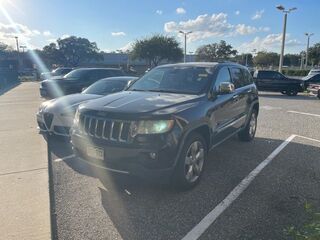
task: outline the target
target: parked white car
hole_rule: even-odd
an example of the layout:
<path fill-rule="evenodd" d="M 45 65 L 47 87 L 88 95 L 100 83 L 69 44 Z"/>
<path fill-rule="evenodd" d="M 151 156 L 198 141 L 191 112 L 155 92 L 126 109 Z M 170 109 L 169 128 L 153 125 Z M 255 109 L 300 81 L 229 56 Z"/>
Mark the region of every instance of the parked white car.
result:
<path fill-rule="evenodd" d="M 71 127 L 73 123 L 73 119 L 77 108 L 80 104 L 90 100 L 95 99 L 114 93 L 121 91 L 125 89 L 137 79 L 137 77 L 125 76 L 120 77 L 113 77 L 102 79 L 93 84 L 86 89 L 81 93 L 73 94 L 50 100 L 46 101 L 41 104 L 37 113 L 37 117 L 38 127 L 41 133 L 46 133 L 52 135 L 69 136 L 69 132 Z"/>

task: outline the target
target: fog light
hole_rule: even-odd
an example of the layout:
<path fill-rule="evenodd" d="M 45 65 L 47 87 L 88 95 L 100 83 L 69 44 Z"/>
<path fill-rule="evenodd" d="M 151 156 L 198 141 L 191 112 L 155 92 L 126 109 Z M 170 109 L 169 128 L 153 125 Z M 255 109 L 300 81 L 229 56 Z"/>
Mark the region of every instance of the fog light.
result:
<path fill-rule="evenodd" d="M 154 161 L 156 159 L 157 155 L 156 153 L 152 152 L 148 155 L 150 155 L 150 159 L 151 157 Z"/>

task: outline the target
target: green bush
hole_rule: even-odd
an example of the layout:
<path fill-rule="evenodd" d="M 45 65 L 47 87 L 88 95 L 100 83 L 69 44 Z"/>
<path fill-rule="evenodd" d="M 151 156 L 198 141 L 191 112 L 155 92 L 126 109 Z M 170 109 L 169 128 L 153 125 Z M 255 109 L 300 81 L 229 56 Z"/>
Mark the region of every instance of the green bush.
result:
<path fill-rule="evenodd" d="M 298 228 L 297 228 L 293 226 L 290 227 L 285 230 L 287 236 L 292 237 L 289 239 L 298 240 L 319 240 L 320 238 L 320 212 L 316 212 L 314 208 L 311 204 L 307 203 L 305 205 L 305 210 L 308 216 L 308 220 L 302 227 Z"/>
<path fill-rule="evenodd" d="M 285 69 L 284 71 L 283 69 L 283 74 L 290 76 L 304 76 L 308 75 L 309 71 L 310 70 L 297 70 L 289 69 Z"/>

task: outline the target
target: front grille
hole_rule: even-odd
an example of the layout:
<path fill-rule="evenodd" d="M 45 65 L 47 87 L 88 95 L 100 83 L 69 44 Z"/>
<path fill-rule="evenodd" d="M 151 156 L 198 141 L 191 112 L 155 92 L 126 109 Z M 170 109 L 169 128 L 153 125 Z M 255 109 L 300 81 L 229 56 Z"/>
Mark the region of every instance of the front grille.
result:
<path fill-rule="evenodd" d="M 79 123 L 80 127 L 80 132 L 84 134 L 92 137 L 99 138 L 112 141 L 123 142 L 128 142 L 130 137 L 130 128 L 131 122 L 127 121 L 119 120 L 115 120 L 96 117 L 91 116 L 81 115 Z"/>
<path fill-rule="evenodd" d="M 51 113 L 44 113 L 43 115 L 44 121 L 48 129 L 51 127 L 52 122 L 53 118 L 53 114 Z"/>

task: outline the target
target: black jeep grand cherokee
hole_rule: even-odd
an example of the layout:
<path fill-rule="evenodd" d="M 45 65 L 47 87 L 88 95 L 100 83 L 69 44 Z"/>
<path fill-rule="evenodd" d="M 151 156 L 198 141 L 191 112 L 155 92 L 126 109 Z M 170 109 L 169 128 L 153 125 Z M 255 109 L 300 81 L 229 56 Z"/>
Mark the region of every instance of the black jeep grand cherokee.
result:
<path fill-rule="evenodd" d="M 253 139 L 255 134 L 259 109 L 257 89 L 249 72 L 245 67 L 231 63 L 189 63 L 159 66 L 139 79 L 126 91 L 114 94 L 95 100 L 90 101 L 79 106 L 75 118 L 71 136 L 74 151 L 77 156 L 90 164 L 113 172 L 136 175 L 142 177 L 150 177 L 165 181 L 170 180 L 176 185 L 183 188 L 193 187 L 199 180 L 206 162 L 208 151 L 233 135 L 238 133 L 240 140 L 249 141 Z"/>

